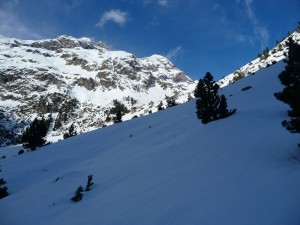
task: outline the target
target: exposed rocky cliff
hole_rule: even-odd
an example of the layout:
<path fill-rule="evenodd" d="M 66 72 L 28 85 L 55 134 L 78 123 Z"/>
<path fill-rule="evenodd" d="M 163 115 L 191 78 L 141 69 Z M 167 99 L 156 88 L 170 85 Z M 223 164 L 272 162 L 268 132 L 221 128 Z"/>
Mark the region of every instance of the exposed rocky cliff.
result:
<path fill-rule="evenodd" d="M 160 101 L 164 101 L 166 96 L 173 96 L 177 102 L 183 102 L 187 100 L 188 94 L 194 90 L 195 83 L 180 70 L 175 67 L 169 60 L 159 55 L 155 55 L 145 58 L 137 58 L 132 54 L 122 51 L 110 51 L 102 42 L 94 42 L 87 38 L 78 39 L 67 36 L 61 36 L 56 39 L 35 41 L 26 41 L 14 39 L 0 39 L 0 109 L 3 113 L 3 117 L 13 125 L 15 131 L 20 133 L 23 127 L 38 116 L 51 117 L 53 122 L 49 134 L 49 138 L 56 136 L 60 137 L 68 128 L 74 122 L 78 132 L 84 132 L 111 123 L 110 119 L 114 116 L 109 113 L 115 99 L 122 103 L 129 109 L 130 113 L 124 116 L 124 120 L 156 111 L 156 107 Z M 3 126 L 8 123 L 2 119 Z"/>

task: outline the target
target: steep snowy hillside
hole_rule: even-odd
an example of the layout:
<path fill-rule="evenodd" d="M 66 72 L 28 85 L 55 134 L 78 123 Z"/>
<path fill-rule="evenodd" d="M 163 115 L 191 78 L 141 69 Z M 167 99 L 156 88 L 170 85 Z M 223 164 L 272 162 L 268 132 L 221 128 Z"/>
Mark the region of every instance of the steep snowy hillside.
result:
<path fill-rule="evenodd" d="M 299 204 L 300 169 L 299 162 L 292 159 L 298 150 L 299 135 L 290 133 L 282 127 L 281 121 L 287 118 L 287 106 L 274 98 L 273 93 L 283 89 L 277 77 L 284 67 L 284 63 L 280 62 L 224 88 L 222 92 L 227 96 L 229 108 L 238 108 L 233 116 L 204 125 L 196 117 L 194 100 L 147 116 L 83 134 L 49 145 L 38 150 L 0 160 L 2 172 L 0 174 L 6 181 L 10 195 L 0 200 L 0 212 L 1 224 L 8 225 L 58 224 L 71 225 L 96 225 L 100 224 L 113 225 L 125 224 L 136 225 L 197 225 L 201 224 L 216 225 L 300 225 Z M 76 203 L 70 201 L 79 185 L 85 187 L 88 175 L 93 175 L 94 184 L 91 191 L 85 192 L 82 200 Z M 0 149 L 2 155 L 6 153 L 12 149 Z"/>
<path fill-rule="evenodd" d="M 291 37 L 295 42 L 300 44 L 300 25 L 296 30 L 296 31 L 291 34 L 282 41 L 277 43 L 277 44 L 273 49 L 269 50 L 270 49 L 265 49 L 263 53 L 256 59 L 248 63 L 222 79 L 219 82 L 219 86 L 223 87 L 236 81 L 244 77 L 255 73 L 261 69 L 264 68 L 269 67 L 269 66 L 274 64 L 283 59 L 288 55 L 288 45 L 287 47 L 288 39 Z"/>
<path fill-rule="evenodd" d="M 122 51 L 110 51 L 102 42 L 94 42 L 87 38 L 78 39 L 67 36 L 61 36 L 56 39 L 36 41 L 25 41 L 14 39 L 0 39 L 0 110 L 7 119 L 6 126 L 16 130 L 25 126 L 22 122 L 29 122 L 39 115 L 52 116 L 53 122 L 49 136 L 62 135 L 74 121 L 78 132 L 82 132 L 97 128 L 110 121 L 114 115 L 110 114 L 109 110 L 114 107 L 113 100 L 117 100 L 125 105 L 131 113 L 123 118 L 130 119 L 135 115 L 139 116 L 147 114 L 151 111 L 155 111 L 160 101 L 165 101 L 166 96 L 174 97 L 178 103 L 186 101 L 189 93 L 193 91 L 195 83 L 167 59 L 158 55 L 140 59 L 129 53 Z"/>

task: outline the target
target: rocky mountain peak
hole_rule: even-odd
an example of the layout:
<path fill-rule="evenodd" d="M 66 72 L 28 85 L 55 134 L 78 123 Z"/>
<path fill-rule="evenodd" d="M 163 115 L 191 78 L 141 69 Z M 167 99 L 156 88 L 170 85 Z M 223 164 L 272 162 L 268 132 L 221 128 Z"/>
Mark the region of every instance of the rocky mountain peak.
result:
<path fill-rule="evenodd" d="M 157 55 L 143 58 L 138 58 L 132 54 L 124 51 L 111 51 L 101 42 L 94 42 L 88 38 L 76 38 L 64 35 L 54 39 L 50 39 L 34 41 L 28 41 L 13 39 L 0 39 L 0 110 L 13 128 L 19 132 L 37 116 L 51 117 L 53 121 L 49 133 L 49 137 L 61 137 L 71 124 L 74 123 L 78 132 L 83 132 L 100 127 L 107 124 L 111 124 L 114 116 L 111 109 L 115 106 L 116 100 L 124 105 L 127 109 L 124 120 L 130 119 L 134 116 L 141 116 L 157 110 L 157 106 L 161 101 L 166 104 L 166 96 L 173 96 L 178 103 L 186 101 L 190 92 L 192 93 L 196 84 L 187 76 L 165 57 Z"/>
<path fill-rule="evenodd" d="M 64 48 L 71 48 L 80 47 L 84 49 L 108 49 L 106 45 L 104 43 L 100 42 L 95 42 L 93 41 L 89 38 L 80 38 L 78 39 L 71 36 L 63 35 L 55 39 L 48 39 L 39 41 L 35 41 L 30 44 L 31 47 L 39 48 L 43 48 L 49 50 L 56 50 Z"/>

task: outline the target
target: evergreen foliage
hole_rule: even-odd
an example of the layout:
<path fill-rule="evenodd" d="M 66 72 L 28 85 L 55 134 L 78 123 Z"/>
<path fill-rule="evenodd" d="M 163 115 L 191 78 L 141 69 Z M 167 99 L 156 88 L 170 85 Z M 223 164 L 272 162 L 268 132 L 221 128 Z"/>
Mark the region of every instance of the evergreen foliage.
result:
<path fill-rule="evenodd" d="M 72 123 L 68 131 L 68 133 L 65 133 L 63 136 L 64 139 L 77 135 L 77 132 L 76 132 L 74 123 Z"/>
<path fill-rule="evenodd" d="M 75 196 L 70 199 L 75 202 L 80 202 L 78 201 L 82 200 L 83 196 L 82 191 L 83 193 L 83 189 L 82 186 L 79 186 L 76 191 L 75 194 Z"/>
<path fill-rule="evenodd" d="M 158 111 L 164 110 L 163 104 L 161 100 L 159 104 L 157 107 Z"/>
<path fill-rule="evenodd" d="M 18 151 L 18 155 L 24 154 L 25 151 L 22 149 Z"/>
<path fill-rule="evenodd" d="M 89 175 L 88 178 L 86 187 L 85 191 L 90 191 L 91 190 L 91 186 L 95 183 L 92 182 L 93 176 L 93 175 Z"/>
<path fill-rule="evenodd" d="M 280 73 L 278 77 L 280 80 L 282 85 L 286 86 L 285 87 L 282 91 L 282 92 L 275 93 L 275 97 L 279 100 L 282 101 L 290 106 L 291 110 L 289 111 L 288 112 L 290 117 L 300 117 L 300 45 L 299 45 L 292 40 L 292 38 L 289 38 L 289 44 L 288 42 L 289 50 L 289 56 L 287 60 L 285 60 L 286 66 L 285 65 L 285 70 Z"/>
<path fill-rule="evenodd" d="M 49 120 L 46 120 L 43 116 L 42 119 L 35 118 L 35 120 L 31 123 L 29 127 L 26 128 L 22 135 L 21 140 L 23 144 L 24 147 L 27 148 L 31 149 L 32 151 L 36 150 L 37 147 L 41 147 L 47 144 L 46 143 L 45 137 L 48 131 L 50 124 Z"/>
<path fill-rule="evenodd" d="M 115 123 L 119 123 L 122 122 L 122 114 L 120 110 L 116 113 L 116 116 L 114 121 Z"/>
<path fill-rule="evenodd" d="M 172 107 L 177 105 L 179 103 L 176 103 L 176 101 L 174 97 L 172 97 L 166 96 L 165 99 L 166 97 L 167 107 Z"/>
<path fill-rule="evenodd" d="M 2 186 L 5 185 L 7 183 L 2 177 L 0 180 L 0 199 L 1 199 L 9 195 L 8 190 L 7 192 L 8 188 L 6 186 Z"/>
<path fill-rule="evenodd" d="M 227 110 L 227 103 L 226 99 L 224 95 L 219 96 L 218 94 L 219 86 L 213 81 L 213 77 L 208 71 L 202 80 L 201 78 L 198 83 L 194 92 L 195 97 L 197 98 L 196 103 L 197 115 L 198 119 L 201 119 L 203 124 L 205 124 L 214 120 L 225 118 L 231 115 L 236 112 L 236 109 L 232 110 Z"/>
<path fill-rule="evenodd" d="M 291 110 L 288 111 L 288 115 L 293 118 L 288 121 L 286 120 L 282 122 L 282 125 L 289 131 L 293 133 L 300 133 L 300 45 L 296 43 L 289 37 L 288 44 L 289 50 L 288 59 L 284 61 L 286 63 L 285 70 L 280 73 L 278 77 L 281 82 L 281 84 L 285 86 L 282 91 L 274 94 L 277 99 L 284 102 L 290 106 Z"/>
<path fill-rule="evenodd" d="M 110 109 L 109 113 L 112 114 L 117 114 L 120 110 L 120 112 L 126 114 L 124 113 L 128 113 L 130 112 L 124 104 L 115 99 L 114 101 L 113 99 L 113 106 L 114 104 L 113 108 Z"/>
<path fill-rule="evenodd" d="M 266 59 L 270 56 L 269 51 L 270 51 L 268 47 L 265 47 L 267 48 L 263 51 L 263 55 L 264 59 Z"/>
<path fill-rule="evenodd" d="M 17 141 L 18 137 L 18 135 L 12 130 L 14 129 L 9 129 L 6 124 L 7 122 L 8 124 L 9 119 L 5 114 L 5 113 L 1 108 L 0 110 L 0 146 L 4 146 L 8 144 L 14 143 Z"/>

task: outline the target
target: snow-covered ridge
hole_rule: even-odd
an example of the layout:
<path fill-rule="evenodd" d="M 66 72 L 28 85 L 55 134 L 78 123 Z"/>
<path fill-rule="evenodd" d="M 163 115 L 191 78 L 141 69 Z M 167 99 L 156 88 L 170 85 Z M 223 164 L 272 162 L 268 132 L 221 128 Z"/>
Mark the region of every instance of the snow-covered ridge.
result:
<path fill-rule="evenodd" d="M 136 115 L 140 116 L 156 111 L 156 107 L 160 101 L 165 102 L 165 96 L 173 96 L 179 104 L 186 101 L 188 96 L 194 89 L 195 83 L 164 56 L 155 55 L 141 59 L 128 52 L 110 50 L 101 42 L 95 42 L 88 38 L 76 38 L 68 36 L 61 36 L 57 38 L 35 41 L 29 40 L 25 41 L 16 39 L 0 39 L 0 110 L 17 126 L 23 121 L 31 120 L 38 115 L 52 115 L 55 122 L 59 118 L 66 118 L 62 122 L 62 126 L 52 131 L 50 135 L 61 135 L 73 121 L 77 124 L 78 132 L 82 132 L 94 129 L 106 123 L 108 117 L 113 117 L 107 113 L 112 106 L 114 98 L 123 103 L 130 110 L 129 114 L 124 116 L 124 120 L 129 119 Z"/>
<path fill-rule="evenodd" d="M 287 44 L 290 37 L 296 42 L 300 44 L 300 28 L 296 28 L 298 29 L 292 33 L 287 37 L 280 42 L 272 49 L 267 52 L 266 53 L 267 56 L 262 55 L 254 60 L 246 64 L 238 69 L 232 73 L 226 76 L 220 80 L 218 82 L 221 87 L 223 87 L 235 81 L 244 77 L 255 73 L 262 68 L 264 68 L 274 64 L 286 57 L 287 57 L 288 52 L 288 48 Z"/>

